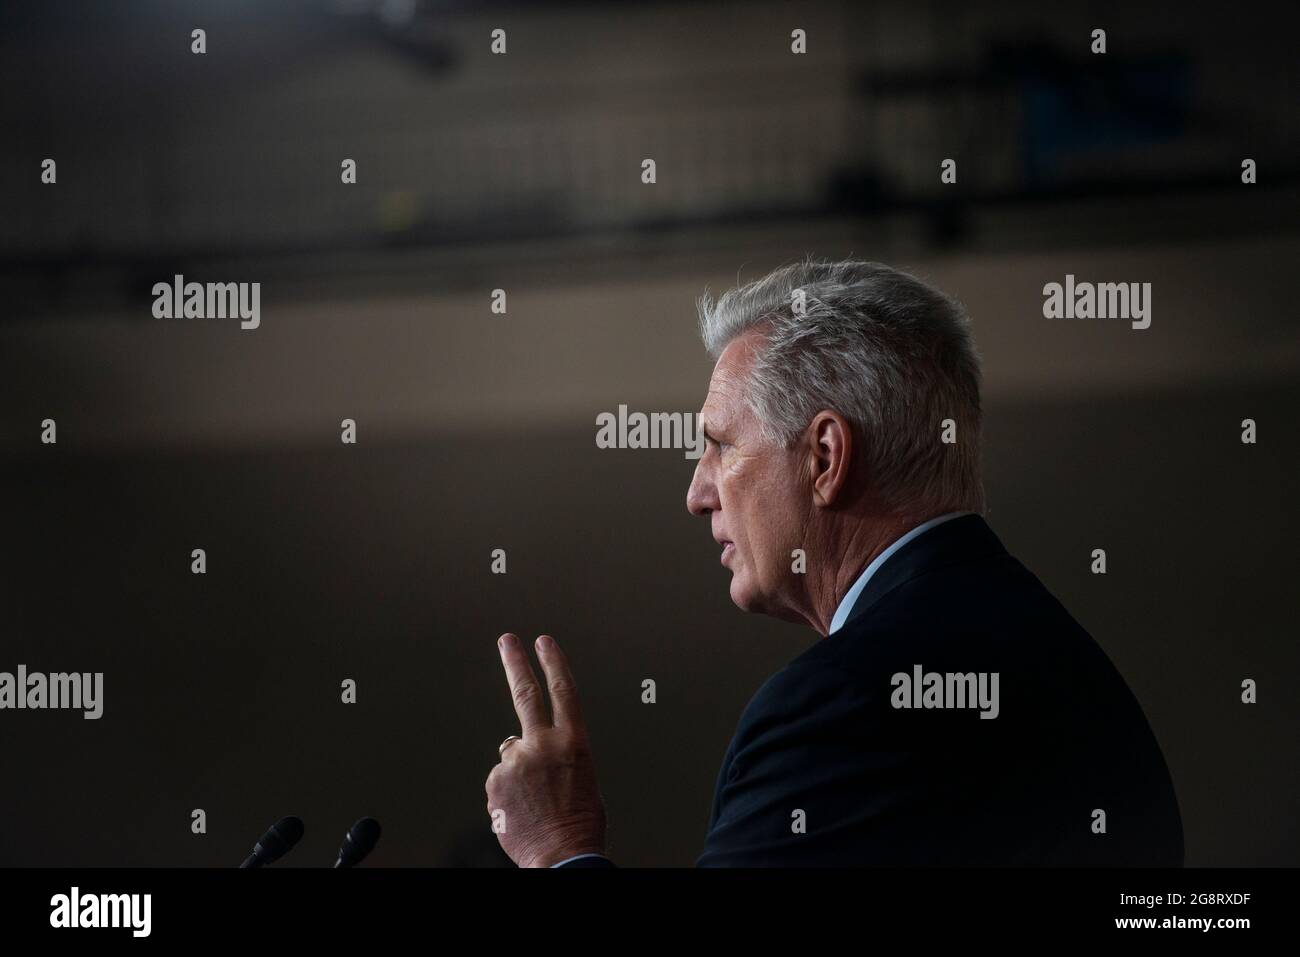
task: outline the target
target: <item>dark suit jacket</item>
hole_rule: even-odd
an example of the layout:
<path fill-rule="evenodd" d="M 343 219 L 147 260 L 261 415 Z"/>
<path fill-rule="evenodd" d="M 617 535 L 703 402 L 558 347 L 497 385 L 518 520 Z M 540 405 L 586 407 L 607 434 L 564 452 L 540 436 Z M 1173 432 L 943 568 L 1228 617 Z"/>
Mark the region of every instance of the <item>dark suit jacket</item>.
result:
<path fill-rule="evenodd" d="M 1135 697 L 1100 647 L 1026 568 L 1010 556 L 981 516 L 972 515 L 946 521 L 903 546 L 873 574 L 843 627 L 808 650 L 763 685 L 745 709 L 720 770 L 701 866 L 950 865 L 1021 865 L 1182 866 L 1183 836 L 1176 796 L 1160 749 Z M 981 719 L 979 708 L 901 708 L 896 674 L 914 675 L 915 666 L 937 674 L 998 673 L 998 717 Z M 803 811 L 803 833 L 793 826 Z"/>
<path fill-rule="evenodd" d="M 720 769 L 701 866 L 1016 865 L 1182 866 L 1182 821 L 1169 773 L 1140 705 L 1103 651 L 1029 571 L 1008 553 L 981 516 L 971 515 L 947 521 L 908 542 L 876 570 L 841 630 L 817 643 L 762 686 L 745 709 Z M 998 675 L 998 716 L 981 719 L 979 708 L 901 708 L 896 673 L 912 676 L 918 664 L 924 673 Z M 611 866 L 606 860 L 588 858 L 577 866 Z"/>

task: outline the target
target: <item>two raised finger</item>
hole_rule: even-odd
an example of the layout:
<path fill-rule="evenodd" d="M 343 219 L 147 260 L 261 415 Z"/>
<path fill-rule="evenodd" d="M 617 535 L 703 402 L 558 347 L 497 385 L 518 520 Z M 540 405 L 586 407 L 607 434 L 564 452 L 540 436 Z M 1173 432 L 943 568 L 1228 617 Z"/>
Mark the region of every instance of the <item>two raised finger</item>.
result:
<path fill-rule="evenodd" d="M 539 636 L 536 646 L 539 659 L 548 684 L 554 716 L 553 722 L 548 716 L 541 689 L 521 643 L 515 635 L 508 633 L 500 638 L 498 643 L 502 661 L 524 739 L 532 730 L 550 727 L 565 728 L 581 732 L 583 724 L 575 685 L 566 657 L 555 641 L 548 635 Z"/>

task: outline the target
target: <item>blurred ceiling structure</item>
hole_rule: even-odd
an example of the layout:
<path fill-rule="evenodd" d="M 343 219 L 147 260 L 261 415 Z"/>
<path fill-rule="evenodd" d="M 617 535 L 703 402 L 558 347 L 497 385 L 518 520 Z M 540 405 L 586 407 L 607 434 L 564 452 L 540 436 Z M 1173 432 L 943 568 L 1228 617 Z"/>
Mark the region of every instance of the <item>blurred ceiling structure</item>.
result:
<path fill-rule="evenodd" d="M 709 370 L 693 329 L 695 298 L 809 253 L 884 260 L 917 271 L 965 301 L 975 317 L 991 396 L 1132 390 L 1293 373 L 1300 355 L 1288 276 L 1300 245 L 1300 136 L 1293 37 L 1266 17 L 1180 17 L 1130 4 L 1012 2 L 979 9 L 958 3 L 675 3 L 185 2 L 7 7 L 0 14 L 5 145 L 0 154 L 0 378 L 75 376 L 110 418 L 96 434 L 103 443 L 278 442 L 314 434 L 335 403 L 366 412 L 373 433 L 396 437 L 522 422 L 580 422 L 617 400 L 695 409 Z M 1156 324 L 1118 349 L 1098 327 L 1076 326 L 1045 344 L 1033 330 L 1042 282 L 1085 273 L 1156 283 Z M 253 335 L 215 328 L 182 336 L 150 316 L 151 284 L 179 273 L 191 278 L 259 280 L 271 319 Z M 509 319 L 486 311 L 492 288 L 510 289 Z M 58 159 L 58 187 L 38 184 L 42 158 Z M 789 52 L 793 28 L 805 29 L 812 56 Z M 1109 32 L 1104 58 L 1087 50 L 1095 26 Z M 1259 184 L 1240 184 L 1244 156 L 1258 162 Z M 16 391 L 4 399 L 41 416 L 39 401 Z M 957 184 L 939 183 L 942 159 L 958 160 Z M 190 30 L 207 30 L 207 54 L 190 53 Z M 340 183 L 342 159 L 357 161 L 357 184 Z M 490 52 L 495 28 L 507 30 L 507 55 Z M 641 183 L 643 159 L 657 161 L 657 183 Z"/>

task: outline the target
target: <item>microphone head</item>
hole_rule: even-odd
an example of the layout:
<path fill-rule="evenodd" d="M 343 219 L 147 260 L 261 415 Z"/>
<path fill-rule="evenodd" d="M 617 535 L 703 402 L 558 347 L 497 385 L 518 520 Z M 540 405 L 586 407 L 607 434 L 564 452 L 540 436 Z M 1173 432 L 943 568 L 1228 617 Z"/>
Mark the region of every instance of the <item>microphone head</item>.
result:
<path fill-rule="evenodd" d="M 339 863 L 335 866 L 349 867 L 354 866 L 367 856 L 374 848 L 381 834 L 380 822 L 371 817 L 365 817 L 358 820 L 347 833 L 339 852 Z"/>
<path fill-rule="evenodd" d="M 295 846 L 301 839 L 304 833 L 304 825 L 302 820 L 295 816 L 288 816 L 275 823 L 262 837 L 255 848 L 255 854 L 264 863 L 270 863 L 280 858 Z"/>

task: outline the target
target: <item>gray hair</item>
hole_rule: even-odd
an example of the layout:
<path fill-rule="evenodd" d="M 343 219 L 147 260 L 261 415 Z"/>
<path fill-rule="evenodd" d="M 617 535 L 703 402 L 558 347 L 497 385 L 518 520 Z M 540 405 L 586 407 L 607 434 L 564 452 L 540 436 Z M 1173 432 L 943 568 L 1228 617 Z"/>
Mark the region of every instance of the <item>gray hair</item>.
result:
<path fill-rule="evenodd" d="M 980 365 L 965 310 L 958 302 L 912 276 L 882 264 L 856 261 L 824 262 L 810 258 L 728 291 L 714 303 L 707 292 L 698 300 L 700 330 L 706 348 L 715 360 L 732 340 L 753 329 L 766 336 L 756 355 L 746 395 L 767 439 L 790 449 L 819 410 L 836 411 L 852 425 L 873 490 L 892 511 L 920 517 L 952 510 L 984 511 L 984 500 L 980 466 Z M 940 442 L 943 419 L 955 420 L 955 444 Z"/>

